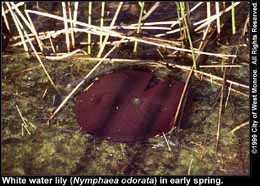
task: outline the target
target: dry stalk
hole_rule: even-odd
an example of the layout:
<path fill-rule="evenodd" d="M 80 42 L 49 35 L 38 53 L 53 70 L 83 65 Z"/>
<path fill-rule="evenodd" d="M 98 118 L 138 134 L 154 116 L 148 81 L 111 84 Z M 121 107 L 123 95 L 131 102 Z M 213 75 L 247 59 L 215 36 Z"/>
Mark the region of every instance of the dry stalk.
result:
<path fill-rule="evenodd" d="M 29 53 L 28 48 L 25 41 L 23 33 L 21 29 L 23 29 L 19 26 L 21 26 L 21 24 L 18 18 L 14 13 L 12 9 L 10 4 L 7 2 L 5 2 L 7 6 L 11 13 L 11 15 L 15 24 L 16 27 L 19 33 L 24 49 L 28 54 L 29 57 Z"/>
<path fill-rule="evenodd" d="M 45 58 L 49 60 L 61 60 L 72 56 L 80 52 L 85 53 L 83 54 L 88 55 L 86 52 L 80 49 L 77 49 L 73 51 L 65 54 L 61 56 L 46 56 Z"/>
<path fill-rule="evenodd" d="M 10 28 L 6 15 L 4 12 L 5 12 L 4 7 L 2 2 L 2 8 L 1 6 L 2 11 L 2 15 L 4 19 L 4 22 L 8 31 L 10 32 L 11 31 Z"/>
<path fill-rule="evenodd" d="M 132 36 L 126 36 L 120 33 L 106 29 L 106 28 L 101 29 L 100 27 L 97 27 L 93 25 L 88 25 L 88 24 L 77 21 L 75 23 L 81 26 L 84 26 L 90 29 L 94 29 L 92 31 L 93 34 L 100 35 L 100 33 L 105 32 L 105 34 L 115 37 L 132 41 L 137 41 L 143 43 L 152 45 L 156 46 L 170 49 L 180 51 L 191 53 L 192 53 L 192 51 L 188 49 L 184 49 L 176 47 L 169 46 L 169 45 L 152 42 L 147 41 L 141 38 L 137 38 Z M 195 50 L 194 52 L 197 54 L 201 54 L 205 55 L 214 56 L 222 58 L 233 57 L 238 57 L 234 55 L 222 54 L 221 54 L 206 52 L 202 52 Z M 35 14 L 53 18 L 58 20 L 62 20 L 63 22 L 63 18 L 62 17 L 50 14 L 32 10 L 24 10 L 27 11 L 30 13 L 34 13 Z"/>
<path fill-rule="evenodd" d="M 240 124 L 234 128 L 228 133 L 230 133 L 234 135 L 236 131 L 244 127 L 249 125 L 249 121 L 245 121 L 247 122 L 244 122 Z"/>
<path fill-rule="evenodd" d="M 105 59 L 120 45 L 115 45 L 114 47 L 110 49 L 102 59 L 93 67 L 90 71 L 76 86 L 68 95 L 61 103 L 57 108 L 52 114 L 49 119 L 48 122 L 49 124 L 49 121 L 55 117 L 56 115 L 67 102 L 72 96 L 84 83 L 95 70 L 103 63 L 104 59 Z"/>
<path fill-rule="evenodd" d="M 33 23 L 28 13 L 26 11 L 25 13 L 29 22 L 27 22 L 25 18 L 23 16 L 19 10 L 17 10 L 20 14 L 20 15 L 23 19 L 28 28 L 30 28 L 32 33 L 35 37 L 41 52 L 43 52 L 43 44 L 41 40 L 38 35 Z"/>
<path fill-rule="evenodd" d="M 88 25 L 89 25 L 93 24 L 91 23 L 92 21 L 91 22 L 92 16 L 92 3 L 90 0 L 88 3 Z M 91 55 L 91 33 L 88 33 L 88 47 L 87 48 L 89 49 L 87 50 L 89 55 Z"/>
<path fill-rule="evenodd" d="M 220 9 L 219 11 L 219 2 L 215 2 L 216 14 L 217 16 L 218 14 L 217 19 L 217 32 L 219 37 L 221 29 L 220 22 L 220 17 L 221 15 L 219 13 Z"/>
<path fill-rule="evenodd" d="M 74 32 L 72 31 L 70 32 L 71 40 L 71 46 L 74 50 L 75 46 L 75 43 Z M 72 20 L 72 13 L 71 6 L 72 6 L 70 1 L 69 3 L 68 1 L 68 9 L 69 19 Z M 73 21 L 70 21 L 70 28 L 73 28 Z"/>
<path fill-rule="evenodd" d="M 170 146 L 167 138 L 164 132 L 163 131 L 163 136 L 168 148 L 168 151 L 172 151 L 172 150 Z"/>
<path fill-rule="evenodd" d="M 218 151 L 219 144 L 220 134 L 222 120 L 223 104 L 224 99 L 224 95 L 226 80 L 226 68 L 224 69 L 223 78 L 223 82 L 221 90 L 220 102 L 218 116 L 217 128 L 216 141 L 216 151 Z"/>
<path fill-rule="evenodd" d="M 70 52 L 70 41 L 69 36 L 68 25 L 67 12 L 66 7 L 66 3 L 64 2 L 62 2 L 62 8 L 63 16 L 64 20 L 63 18 L 64 24 L 64 28 L 66 32 L 65 33 L 66 40 L 67 52 Z"/>
<path fill-rule="evenodd" d="M 207 18 L 194 23 L 193 22 L 193 26 L 199 25 L 198 27 L 193 30 L 196 32 L 205 27 L 210 23 L 211 23 L 217 19 L 225 13 L 230 12 L 228 11 L 232 10 L 232 7 L 234 7 L 240 4 L 240 2 L 236 2 L 235 4 L 230 6 L 223 10 L 219 12 L 219 14 L 212 15 L 209 19 Z"/>
<path fill-rule="evenodd" d="M 17 8 L 25 4 L 24 2 L 20 2 L 16 4 L 15 3 L 15 7 L 18 7 Z M 2 12 L 2 16 L 5 14 L 9 13 L 11 11 L 8 9 Z M 14 7 L 12 7 L 12 9 L 13 11 Z"/>
<path fill-rule="evenodd" d="M 76 28 L 76 24 L 75 23 L 77 19 L 77 15 L 78 7 L 79 2 L 74 2 L 74 9 L 73 18 L 73 22 L 71 22 L 73 26 L 71 27 Z M 72 47 L 75 48 L 75 39 L 74 39 L 72 41 Z M 73 39 L 74 37 L 74 31 L 73 33 L 72 31 Z"/>
<path fill-rule="evenodd" d="M 113 27 L 118 16 L 120 11 L 123 4 L 123 2 L 120 2 L 118 6 L 112 21 L 111 20 L 110 27 Z M 106 34 L 105 39 L 103 41 L 102 47 L 100 49 L 98 53 L 97 57 L 101 57 L 106 45 L 106 41 L 107 42 L 109 38 L 109 34 Z"/>

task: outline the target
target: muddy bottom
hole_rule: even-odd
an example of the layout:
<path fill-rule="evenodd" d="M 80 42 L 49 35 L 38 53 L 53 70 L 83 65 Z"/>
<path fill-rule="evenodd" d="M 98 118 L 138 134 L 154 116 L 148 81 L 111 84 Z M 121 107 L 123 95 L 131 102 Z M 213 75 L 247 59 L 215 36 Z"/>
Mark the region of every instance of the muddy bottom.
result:
<path fill-rule="evenodd" d="M 41 68 L 37 67 L 37 62 L 19 55 L 4 57 L 2 87 L 2 107 L 3 111 L 2 118 L 2 171 L 4 175 L 101 175 L 186 175 L 192 160 L 191 175 L 248 175 L 249 162 L 248 141 L 249 130 L 246 126 L 233 134 L 229 133 L 236 126 L 248 119 L 248 98 L 231 93 L 231 97 L 224 111 L 219 148 L 218 152 L 215 151 L 218 111 L 218 104 L 220 87 L 203 81 L 194 79 L 192 85 L 193 102 L 188 120 L 183 122 L 191 127 L 184 130 L 179 129 L 165 136 L 158 136 L 150 138 L 141 143 L 131 144 L 115 143 L 80 132 L 80 128 L 74 114 L 75 104 L 73 100 L 69 101 L 62 111 L 52 121 L 50 126 L 45 126 L 49 113 L 56 109 L 56 95 Z M 45 64 L 57 86 L 65 97 L 75 87 L 69 84 L 82 78 L 96 64 L 89 61 L 68 60 L 56 63 L 46 62 Z M 29 126 L 30 135 L 25 130 L 22 136 L 22 121 L 15 106 L 18 106 L 24 118 L 35 125 L 35 129 Z M 135 107 L 142 103 L 137 94 L 137 99 L 128 99 L 128 103 Z M 159 67 L 158 72 L 166 73 L 167 69 Z M 104 64 L 104 68 L 112 65 Z M 121 65 L 114 62 L 113 66 Z M 25 71 L 23 70 L 32 68 L 32 70 Z"/>

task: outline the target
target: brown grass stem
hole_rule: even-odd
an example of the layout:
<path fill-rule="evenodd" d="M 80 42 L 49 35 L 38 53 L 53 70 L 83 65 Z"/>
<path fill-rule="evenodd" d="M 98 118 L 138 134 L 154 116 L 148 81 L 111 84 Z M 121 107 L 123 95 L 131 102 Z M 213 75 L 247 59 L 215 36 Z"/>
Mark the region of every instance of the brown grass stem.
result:
<path fill-rule="evenodd" d="M 100 24 L 100 28 L 102 29 L 104 25 L 104 21 L 105 11 L 105 2 L 101 2 L 101 9 Z M 100 34 L 99 48 L 103 47 L 102 46 L 103 38 L 103 34 Z"/>
<path fill-rule="evenodd" d="M 221 89 L 220 101 L 219 106 L 218 118 L 217 127 L 216 142 L 216 151 L 218 151 L 219 145 L 220 135 L 222 120 L 223 105 L 224 99 L 225 86 L 226 82 L 226 68 L 224 69 L 223 78 L 223 83 Z"/>
<path fill-rule="evenodd" d="M 116 21 L 122 7 L 123 3 L 124 2 L 120 2 L 118 6 L 114 16 L 110 24 L 110 27 L 113 27 Z M 108 34 L 106 34 L 104 39 L 103 42 L 102 46 L 99 51 L 97 57 L 101 57 L 106 45 L 106 43 L 108 40 L 110 35 Z"/>
<path fill-rule="evenodd" d="M 102 30 L 98 27 L 92 25 L 88 25 L 88 24 L 82 22 L 76 21 L 75 23 L 78 25 L 87 27 L 88 28 L 93 29 L 93 34 L 101 35 L 100 34 L 100 32 L 105 32 L 108 38 L 110 34 L 110 36 L 117 37 L 123 39 L 134 41 L 136 41 L 152 45 L 170 49 L 180 51 L 189 52 L 187 53 L 192 53 L 192 51 L 188 49 L 184 49 L 163 44 L 147 41 L 146 40 L 142 38 L 138 38 L 131 36 L 127 36 L 120 33 L 103 28 Z M 62 17 L 46 13 L 32 10 L 24 10 L 30 13 L 31 13 L 44 16 L 46 17 L 50 17 L 55 19 L 63 21 L 63 19 Z M 220 54 L 207 52 L 195 51 L 197 50 L 193 51 L 197 54 L 201 54 L 205 55 L 214 56 L 222 58 L 231 57 L 237 57 L 234 55 L 224 54 Z M 98 34 L 97 31 L 100 31 Z M 106 43 L 105 41 L 104 43 Z M 104 44 L 103 45 L 104 47 Z"/>
<path fill-rule="evenodd" d="M 90 0 L 88 3 L 88 25 L 91 25 L 92 23 L 92 3 Z M 87 50 L 89 55 L 91 55 L 91 33 L 88 33 L 88 50 Z"/>
<path fill-rule="evenodd" d="M 29 53 L 28 48 L 25 41 L 21 26 L 22 26 L 22 25 L 19 20 L 18 18 L 13 11 L 10 4 L 8 3 L 10 2 L 5 2 L 7 6 L 11 13 L 11 15 L 15 24 L 16 27 L 20 36 L 23 46 L 25 51 L 28 52 L 28 57 L 29 55 Z"/>
<path fill-rule="evenodd" d="M 66 32 L 65 31 L 66 44 L 67 48 L 67 52 L 70 52 L 70 41 L 68 27 L 68 21 L 67 16 L 66 3 L 64 2 L 62 2 L 62 8 L 63 16 L 64 20 L 63 18 L 64 24 L 64 28 Z"/>

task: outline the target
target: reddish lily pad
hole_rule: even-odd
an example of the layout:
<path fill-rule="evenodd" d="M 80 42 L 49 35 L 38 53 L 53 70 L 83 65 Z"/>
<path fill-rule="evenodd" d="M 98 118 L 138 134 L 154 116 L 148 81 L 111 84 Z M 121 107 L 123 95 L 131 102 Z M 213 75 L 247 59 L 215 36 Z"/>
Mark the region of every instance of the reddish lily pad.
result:
<path fill-rule="evenodd" d="M 120 70 L 122 71 L 113 72 L 100 77 L 88 90 L 83 92 L 77 97 L 75 111 L 77 119 L 82 131 L 89 133 L 95 136 L 104 138 L 119 142 L 133 142 L 142 141 L 150 137 L 157 135 L 162 135 L 163 132 L 166 133 L 172 128 L 171 122 L 176 112 L 179 101 L 184 87 L 184 83 L 175 80 L 171 77 L 164 79 L 157 79 L 151 71 L 129 70 Z"/>

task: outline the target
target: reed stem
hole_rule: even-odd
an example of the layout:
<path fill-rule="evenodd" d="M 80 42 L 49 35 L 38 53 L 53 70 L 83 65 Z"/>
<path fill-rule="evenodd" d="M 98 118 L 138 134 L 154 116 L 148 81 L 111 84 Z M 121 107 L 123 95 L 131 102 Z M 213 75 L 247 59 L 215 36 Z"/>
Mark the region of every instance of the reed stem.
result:
<path fill-rule="evenodd" d="M 120 2 L 118 6 L 114 16 L 110 24 L 110 27 L 113 27 L 115 23 L 115 21 L 116 21 L 122 7 L 123 3 L 124 2 Z M 101 57 L 104 50 L 107 42 L 109 38 L 109 34 L 107 33 L 104 39 L 102 46 L 99 51 L 97 57 Z"/>
<path fill-rule="evenodd" d="M 28 48 L 26 44 L 24 36 L 22 30 L 21 26 L 22 26 L 18 18 L 13 11 L 11 6 L 8 1 L 7 3 L 6 1 L 6 4 L 8 8 L 11 13 L 11 15 L 15 24 L 16 27 L 21 38 L 21 40 L 23 44 L 24 49 L 28 54 L 29 57 L 29 53 Z"/>
<path fill-rule="evenodd" d="M 79 2 L 74 2 L 74 8 L 73 19 L 73 23 L 72 21 L 73 25 L 73 28 L 77 28 L 76 27 L 75 21 L 77 20 L 77 16 L 78 6 Z M 75 48 L 75 37 L 74 32 L 72 32 L 74 39 L 73 41 L 72 39 L 72 47 Z"/>
<path fill-rule="evenodd" d="M 217 17 L 217 28 L 218 38 L 221 31 L 220 20 L 220 15 L 219 2 L 215 2 L 216 13 Z"/>
<path fill-rule="evenodd" d="M 72 16 L 71 3 L 72 2 L 68 2 L 68 11 L 70 23 L 70 28 L 73 28 Z M 75 47 L 75 45 L 74 32 L 71 30 L 73 29 L 70 29 L 71 42 L 71 46 L 74 50 Z"/>
<path fill-rule="evenodd" d="M 141 10 L 140 11 L 138 23 L 137 34 L 139 34 L 141 30 L 142 18 L 144 10 L 144 5 L 145 3 L 144 2 L 140 2 Z M 136 41 L 135 40 L 133 52 L 136 53 L 137 53 L 137 48 L 138 42 Z"/>
<path fill-rule="evenodd" d="M 232 33 L 233 35 L 236 34 L 236 26 L 235 13 L 235 9 L 234 2 L 232 2 L 232 12 L 231 10 L 232 18 Z"/>
<path fill-rule="evenodd" d="M 101 30 L 102 29 L 104 25 L 104 20 L 105 6 L 105 2 L 101 2 L 101 13 L 100 26 Z M 102 47 L 103 35 L 104 34 L 100 34 L 100 40 L 99 47 L 101 48 Z"/>
<path fill-rule="evenodd" d="M 140 7 L 141 9 L 143 5 L 143 3 L 139 1 L 138 3 Z M 144 9 L 143 12 L 145 14 L 148 12 Z"/>
<path fill-rule="evenodd" d="M 106 35 L 105 39 L 104 39 L 102 47 L 97 57 L 101 56 L 106 44 L 109 37 L 110 36 L 128 40 L 131 41 L 136 41 L 151 45 L 156 46 L 162 47 L 178 51 L 189 52 L 187 53 L 192 53 L 192 51 L 188 49 L 185 49 L 172 46 L 167 44 L 154 42 L 149 40 L 149 37 L 138 38 L 131 36 L 127 36 L 115 31 L 112 31 L 104 28 L 102 29 L 101 30 L 99 26 L 89 25 L 85 23 L 78 21 L 74 22 L 78 25 L 85 27 L 85 29 L 83 29 L 75 28 L 81 32 L 91 32 L 96 35 L 100 35 L 100 33 L 105 33 Z M 199 54 L 201 54 L 211 56 L 215 56 L 221 58 L 226 58 L 230 57 L 233 58 L 237 57 L 236 55 L 228 54 L 224 54 L 208 52 L 200 51 L 195 50 L 194 53 Z M 40 15 L 58 20 L 63 21 L 63 18 L 59 16 L 43 12 L 41 12 L 33 10 L 24 10 L 29 12 L 30 13 Z M 64 30 L 60 30 L 55 32 L 53 32 L 49 34 L 53 36 L 58 34 L 60 34 L 64 32 Z M 112 22 L 111 23 L 112 27 L 113 25 L 115 20 L 114 18 Z M 121 6 L 117 8 L 120 10 Z"/>
<path fill-rule="evenodd" d="M 184 41 L 183 42 L 184 37 L 182 31 L 184 30 L 180 28 L 182 28 L 182 23 L 181 19 L 182 21 L 180 13 L 181 11 L 180 6 L 178 2 L 176 2 L 177 9 L 177 13 L 179 26 L 180 29 L 179 29 L 181 40 L 181 44 L 182 48 L 185 48 Z"/>
<path fill-rule="evenodd" d="M 190 47 L 190 48 L 192 52 L 193 66 L 195 70 L 197 69 L 197 65 L 196 58 L 193 46 L 192 40 L 189 29 L 187 21 L 186 16 L 184 16 L 185 12 L 185 4 L 184 2 L 180 2 L 180 6 L 182 15 L 184 22 L 184 23 L 186 30 L 189 43 Z"/>
<path fill-rule="evenodd" d="M 22 121 L 22 125 L 21 123 L 22 129 L 22 136 L 24 136 L 24 128 L 26 130 L 29 135 L 31 135 L 31 133 L 27 127 L 26 119 L 24 118 L 17 104 L 16 107 L 16 108 L 20 117 Z"/>
<path fill-rule="evenodd" d="M 10 27 L 6 16 L 3 4 L 2 2 L 2 8 L 1 6 L 2 11 L 3 19 L 4 17 L 4 22 L 8 31 L 10 32 Z"/>
<path fill-rule="evenodd" d="M 93 2 L 89 1 L 88 6 L 88 24 L 91 25 L 92 13 L 92 3 Z M 88 33 L 88 54 L 91 55 L 91 33 Z"/>
<path fill-rule="evenodd" d="M 66 3 L 64 2 L 62 2 L 63 17 L 64 19 L 63 18 L 64 24 L 64 29 L 66 30 L 65 34 L 66 40 L 67 52 L 70 52 L 70 41 L 69 36 L 68 25 L 67 16 Z"/>
<path fill-rule="evenodd" d="M 207 19 L 210 20 L 211 14 L 211 6 L 210 2 L 207 2 Z M 208 27 L 210 25 L 210 21 L 208 21 Z"/>

